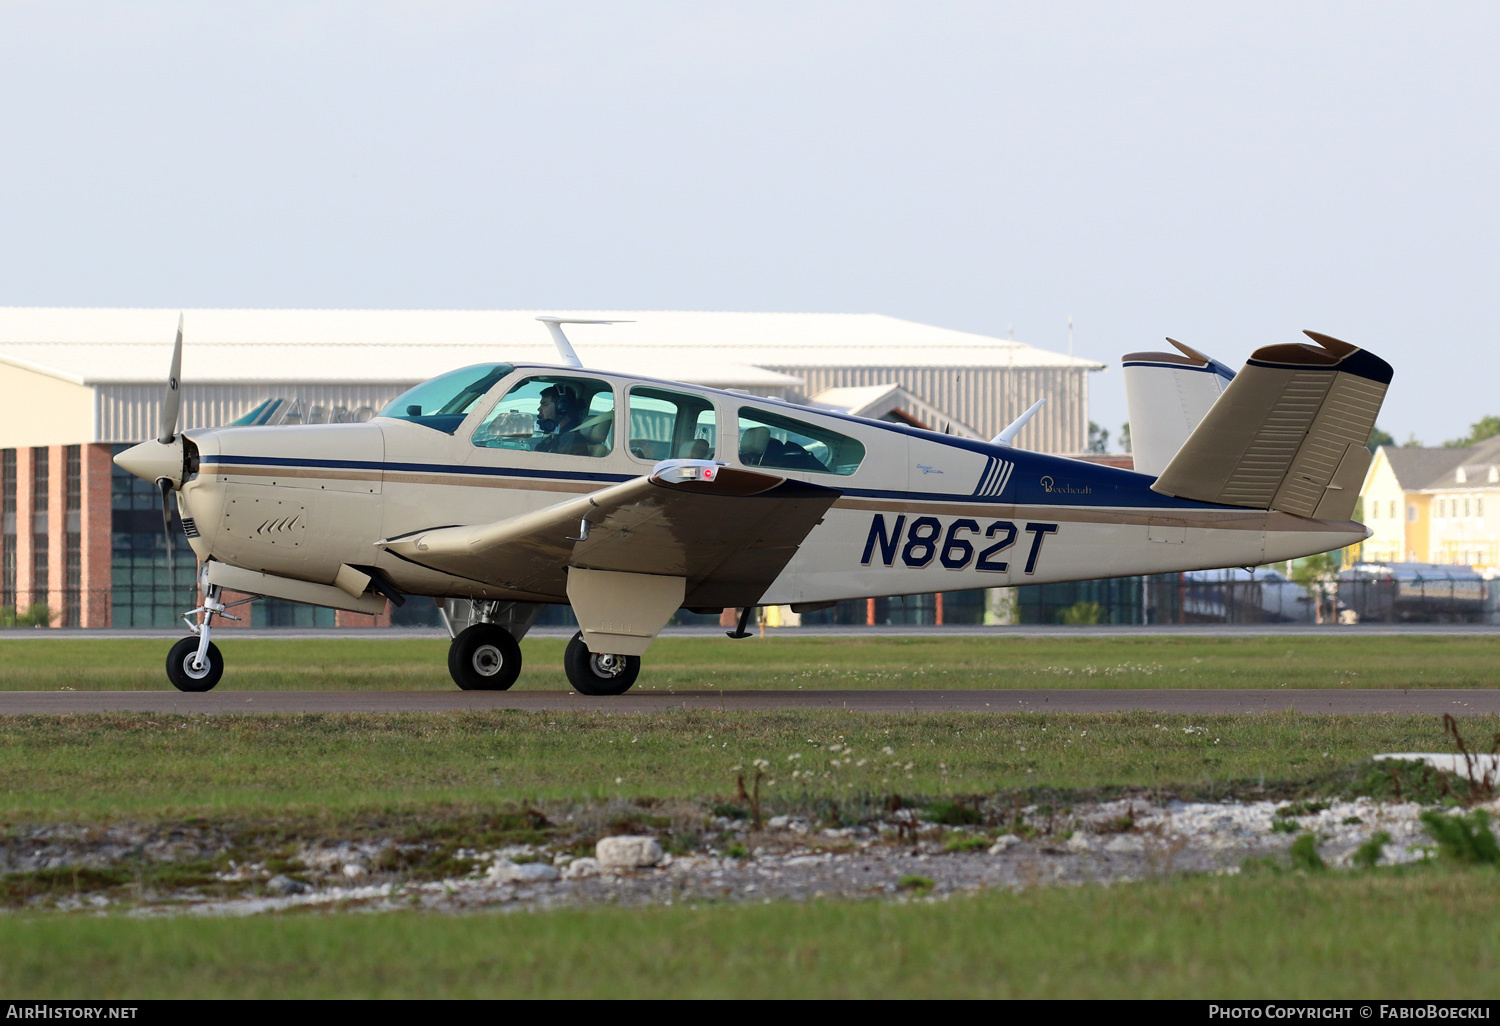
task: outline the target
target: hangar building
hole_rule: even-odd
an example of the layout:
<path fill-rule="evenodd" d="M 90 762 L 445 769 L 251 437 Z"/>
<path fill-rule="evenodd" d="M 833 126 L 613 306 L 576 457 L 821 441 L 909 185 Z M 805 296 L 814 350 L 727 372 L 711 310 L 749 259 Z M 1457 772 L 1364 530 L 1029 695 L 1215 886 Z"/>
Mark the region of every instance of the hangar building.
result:
<path fill-rule="evenodd" d="M 978 437 L 991 437 L 1040 397 L 1050 400 L 1020 435 L 1019 444 L 1042 452 L 1079 453 L 1087 446 L 1088 375 L 1105 365 L 1005 340 L 877 315 L 650 311 L 401 311 L 187 310 L 183 367 L 182 428 L 216 426 L 247 417 L 265 424 L 366 420 L 406 388 L 446 370 L 487 360 L 555 362 L 558 356 L 538 315 L 624 322 L 566 327 L 586 365 L 723 387 Z M 193 560 L 182 543 L 175 573 L 168 571 L 158 498 L 151 486 L 112 467 L 112 454 L 156 433 L 178 310 L 0 308 L 0 503 L 0 610 L 47 605 L 51 624 L 74 626 L 167 626 L 193 601 Z M 306 608 L 265 601 L 251 614 L 258 625 L 314 615 Z"/>

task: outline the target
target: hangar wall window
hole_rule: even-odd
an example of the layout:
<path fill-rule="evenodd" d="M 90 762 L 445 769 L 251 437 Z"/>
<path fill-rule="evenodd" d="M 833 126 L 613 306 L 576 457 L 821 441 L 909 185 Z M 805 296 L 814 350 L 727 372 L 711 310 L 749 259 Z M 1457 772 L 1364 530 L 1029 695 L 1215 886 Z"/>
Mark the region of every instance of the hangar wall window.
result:
<path fill-rule="evenodd" d="M 82 459 L 80 445 L 65 446 L 65 504 L 64 539 L 65 545 L 63 611 L 62 625 L 75 627 L 81 624 L 81 587 L 82 583 L 81 536 Z"/>
<path fill-rule="evenodd" d="M 629 450 L 633 456 L 653 462 L 668 459 L 712 459 L 716 448 L 716 412 L 712 401 L 704 397 L 657 388 L 636 386 L 631 389 L 629 395 Z"/>
<path fill-rule="evenodd" d="M 754 408 L 741 407 L 739 411 L 739 458 L 747 466 L 851 475 L 857 470 L 865 455 L 865 447 L 858 441 L 825 428 Z"/>
<path fill-rule="evenodd" d="M 510 364 L 484 364 L 462 368 L 420 384 L 403 393 L 381 410 L 379 416 L 412 422 L 452 435 L 457 430 L 475 403 L 515 368 Z"/>
<path fill-rule="evenodd" d="M 590 457 L 605 457 L 612 451 L 614 435 L 614 395 L 612 386 L 602 380 L 559 375 L 542 375 L 525 379 L 508 391 L 475 431 L 472 442 L 477 447 L 541 452 Z"/>
<path fill-rule="evenodd" d="M 184 542 L 179 519 L 174 509 L 171 523 L 176 549 L 175 572 L 169 564 L 162 523 L 160 495 L 153 483 L 139 479 L 117 466 L 111 467 L 111 625 L 115 627 L 171 627 L 180 625 L 178 614 L 197 605 L 196 561 Z M 115 455 L 131 446 L 118 444 L 112 448 Z"/>
<path fill-rule="evenodd" d="M 32 603 L 48 603 L 50 589 L 48 520 L 50 484 L 50 455 L 47 447 L 35 447 L 31 450 L 32 460 L 32 515 L 30 527 L 32 539 L 33 569 Z"/>
<path fill-rule="evenodd" d="M 0 515 L 3 519 L 0 532 L 0 609 L 14 608 L 16 597 L 17 554 L 16 539 L 16 449 L 9 448 L 0 451 L 0 501 Z"/>

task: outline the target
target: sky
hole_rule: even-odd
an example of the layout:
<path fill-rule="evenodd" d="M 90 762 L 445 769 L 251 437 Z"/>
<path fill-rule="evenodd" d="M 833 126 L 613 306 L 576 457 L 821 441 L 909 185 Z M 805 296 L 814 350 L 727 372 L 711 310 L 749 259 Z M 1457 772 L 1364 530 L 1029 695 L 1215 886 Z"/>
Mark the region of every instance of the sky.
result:
<path fill-rule="evenodd" d="M 1126 416 L 1119 358 L 1175 337 L 1237 367 L 1259 346 L 1298 340 L 1305 327 L 1343 338 L 1387 358 L 1396 375 L 1379 423 L 1397 438 L 1439 443 L 1500 408 L 1494 290 L 1500 278 L 1500 5 L 1481 3 L 1069 3 L 832 1 L 268 2 L 0 0 L 0 306 L 654 309 L 873 312 L 1065 350 L 1072 316 L 1075 353 L 1112 365 L 1091 379 L 1091 416 L 1116 435 Z"/>

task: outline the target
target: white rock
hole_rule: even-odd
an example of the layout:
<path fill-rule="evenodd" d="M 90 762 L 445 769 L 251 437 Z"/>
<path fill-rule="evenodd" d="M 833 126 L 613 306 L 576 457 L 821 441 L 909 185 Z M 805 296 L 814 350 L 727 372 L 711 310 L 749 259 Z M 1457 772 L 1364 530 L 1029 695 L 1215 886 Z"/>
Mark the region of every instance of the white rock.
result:
<path fill-rule="evenodd" d="M 623 835 L 604 838 L 597 843 L 595 856 L 600 866 L 606 868 L 642 868 L 656 865 L 663 858 L 663 849 L 654 837 Z"/>
<path fill-rule="evenodd" d="M 802 818 L 782 815 L 770 818 L 766 823 L 767 829 L 786 829 L 798 834 L 808 834 L 812 828 L 811 822 Z"/>
<path fill-rule="evenodd" d="M 992 855 L 997 855 L 1002 854 L 1014 845 L 1020 843 L 1021 839 L 1013 834 L 1005 834 L 999 836 L 993 845 L 988 849 L 988 853 Z"/>
<path fill-rule="evenodd" d="M 343 865 L 342 870 L 344 876 L 350 879 L 357 879 L 367 875 L 367 871 L 365 867 L 357 863 L 350 862 Z"/>
<path fill-rule="evenodd" d="M 563 878 L 571 880 L 597 876 L 600 871 L 600 865 L 597 859 L 590 857 L 583 857 L 572 860 L 563 870 Z"/>
<path fill-rule="evenodd" d="M 1070 850 L 1078 852 L 1083 852 L 1092 850 L 1094 845 L 1089 836 L 1081 831 L 1073 833 L 1071 837 L 1065 842 L 1065 846 Z"/>
<path fill-rule="evenodd" d="M 494 863 L 487 873 L 488 879 L 495 882 L 514 882 L 518 883 L 541 882 L 557 880 L 561 875 L 559 869 L 551 864 L 538 862 L 518 864 L 505 860 Z"/>
<path fill-rule="evenodd" d="M 1105 851 L 1120 853 L 1137 853 L 1144 850 L 1144 841 L 1141 837 L 1127 834 L 1121 834 L 1108 841 L 1104 846 Z"/>

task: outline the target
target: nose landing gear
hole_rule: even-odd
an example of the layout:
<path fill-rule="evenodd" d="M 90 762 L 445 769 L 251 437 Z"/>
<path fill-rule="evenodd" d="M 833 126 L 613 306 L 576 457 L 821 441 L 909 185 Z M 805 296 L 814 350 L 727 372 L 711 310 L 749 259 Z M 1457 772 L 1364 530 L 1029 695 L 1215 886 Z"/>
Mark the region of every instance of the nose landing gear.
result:
<path fill-rule="evenodd" d="M 229 620 L 240 619 L 226 611 L 227 607 L 221 600 L 221 586 L 204 583 L 204 604 L 181 615 L 195 637 L 183 638 L 172 647 L 167 657 L 166 670 L 169 681 L 179 690 L 185 692 L 205 692 L 214 688 L 222 676 L 224 664 L 221 654 L 211 640 L 211 619 L 216 615 Z M 202 614 L 200 622 L 195 623 L 191 618 L 196 614 Z M 252 601 L 248 598 L 234 604 Z"/>
<path fill-rule="evenodd" d="M 169 680 L 179 690 L 185 692 L 205 692 L 211 690 L 221 678 L 224 666 L 220 652 L 212 642 L 207 643 L 206 651 L 200 652 L 200 639 L 192 637 L 180 639 L 171 649 L 167 657 L 166 669 Z"/>

